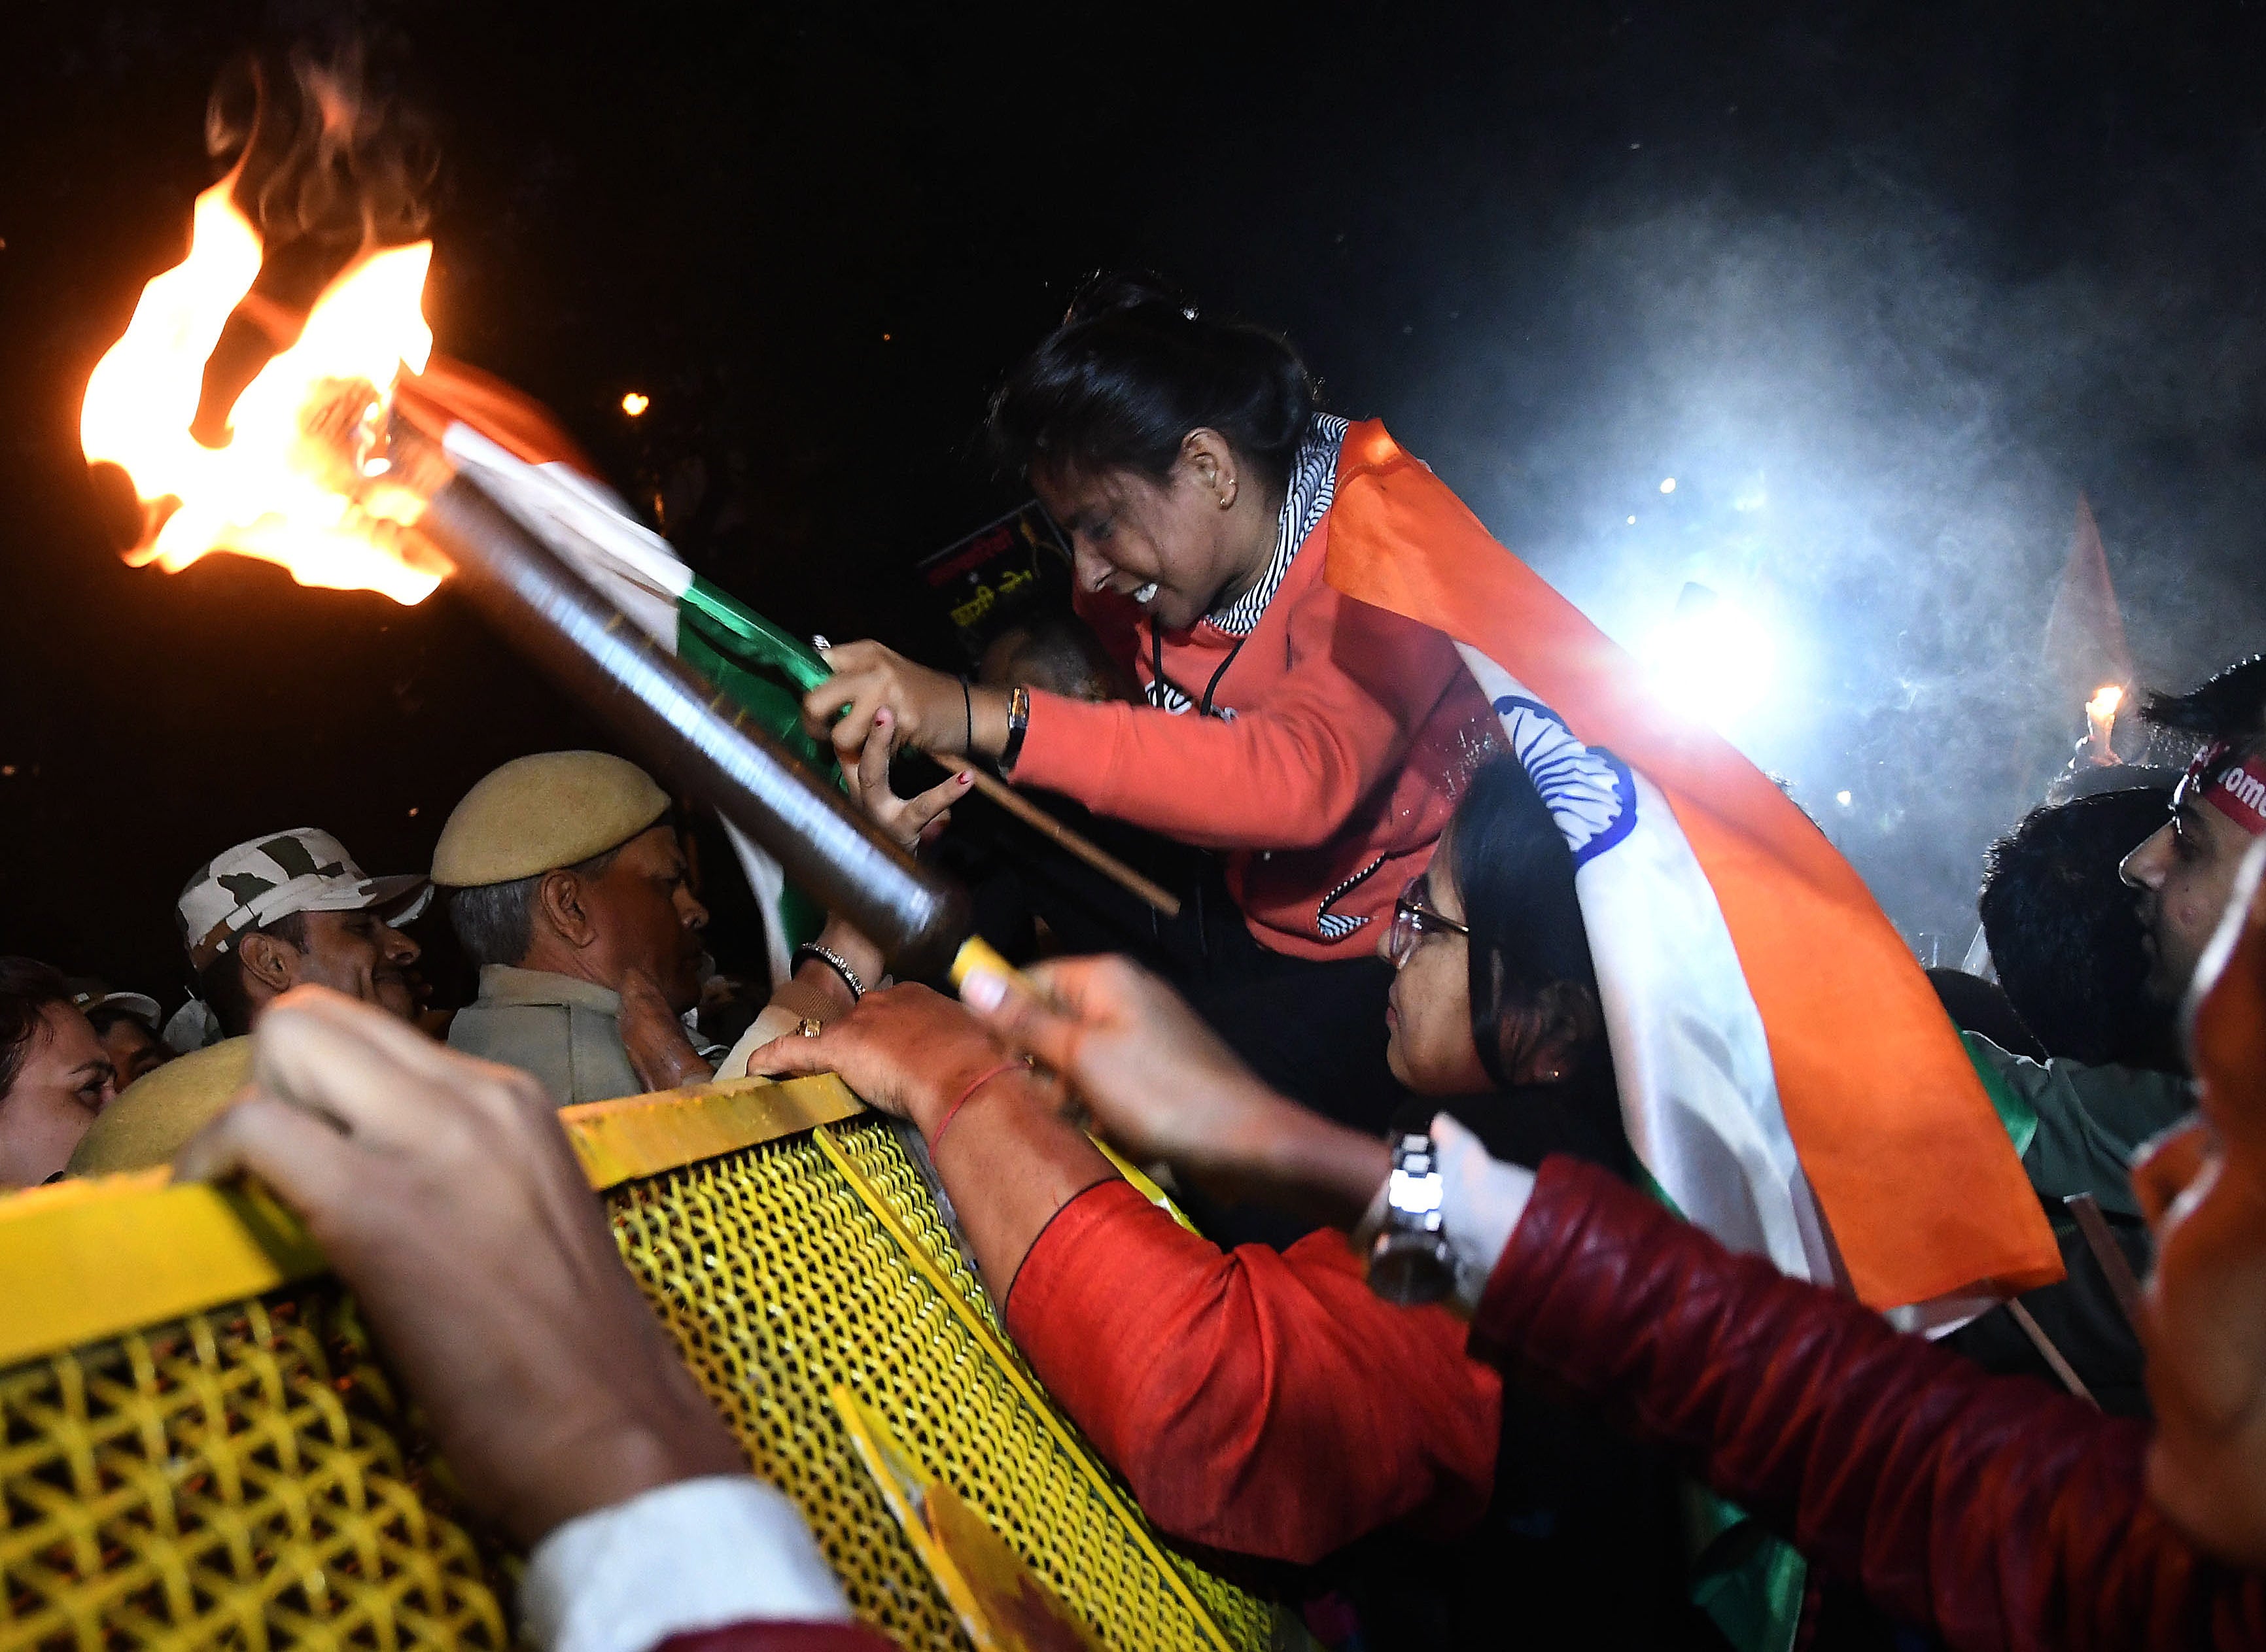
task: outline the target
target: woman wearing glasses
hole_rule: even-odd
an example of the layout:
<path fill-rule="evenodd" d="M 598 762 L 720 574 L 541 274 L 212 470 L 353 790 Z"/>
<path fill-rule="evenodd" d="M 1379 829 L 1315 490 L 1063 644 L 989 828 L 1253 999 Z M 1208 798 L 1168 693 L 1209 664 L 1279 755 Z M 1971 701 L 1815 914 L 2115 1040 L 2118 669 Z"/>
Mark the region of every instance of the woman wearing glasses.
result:
<path fill-rule="evenodd" d="M 1217 1550 L 1330 1568 L 1319 1583 L 1353 1599 L 1370 1648 L 1497 1644 L 1514 1623 L 1524 1645 L 1709 1645 L 1688 1612 L 1670 1484 L 1660 1466 L 1583 1420 L 1523 1399 L 1506 1406 L 1495 1373 L 1466 1356 L 1464 1323 L 1443 1308 L 1392 1308 L 1368 1290 L 1360 1261 L 1336 1231 L 1313 1233 L 1286 1248 L 1218 1246 L 1183 1229 L 1121 1181 L 1061 1109 L 1061 1091 L 1012 1059 L 1023 1049 L 1066 1078 L 1099 1129 L 1129 1154 L 1232 1195 L 1297 1185 L 1309 1196 L 1302 1214 L 1351 1228 L 1386 1177 L 1391 1156 L 1380 1136 L 1332 1124 L 1268 1087 L 1161 981 L 1120 959 L 1080 959 L 1036 967 L 1045 1004 L 992 976 L 969 978 L 966 1001 L 1009 1035 L 1003 1044 L 949 1001 L 915 987 L 871 994 L 851 1017 L 756 1053 L 753 1071 L 838 1071 L 861 1096 L 918 1126 L 1012 1335 L 1054 1394 L 1167 1533 Z M 1628 1163 L 1569 850 L 1517 760 L 1500 757 L 1473 773 L 1429 868 L 1404 884 L 1377 946 L 1393 972 L 1386 1019 L 1392 1072 L 1421 1098 L 1402 1121 L 1419 1131 L 1443 1106 L 1500 1157 L 1532 1164 L 1551 1151 L 1587 1157 L 1626 1175 Z"/>

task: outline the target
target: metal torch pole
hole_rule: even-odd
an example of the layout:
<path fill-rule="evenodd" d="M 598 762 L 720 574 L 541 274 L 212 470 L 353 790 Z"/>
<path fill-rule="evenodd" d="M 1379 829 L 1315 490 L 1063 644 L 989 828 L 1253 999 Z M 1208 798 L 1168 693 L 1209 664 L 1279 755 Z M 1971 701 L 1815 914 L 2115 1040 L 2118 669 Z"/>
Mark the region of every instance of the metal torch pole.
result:
<path fill-rule="evenodd" d="M 781 863 L 789 879 L 873 939 L 900 976 L 918 977 L 942 970 L 970 930 L 969 903 L 963 890 L 917 864 L 764 728 L 750 723 L 727 697 L 633 625 L 470 479 L 459 474 L 435 494 L 417 526 L 456 567 L 454 582 L 501 634 L 583 703 L 609 719 L 640 751 L 693 794 L 713 806 Z"/>

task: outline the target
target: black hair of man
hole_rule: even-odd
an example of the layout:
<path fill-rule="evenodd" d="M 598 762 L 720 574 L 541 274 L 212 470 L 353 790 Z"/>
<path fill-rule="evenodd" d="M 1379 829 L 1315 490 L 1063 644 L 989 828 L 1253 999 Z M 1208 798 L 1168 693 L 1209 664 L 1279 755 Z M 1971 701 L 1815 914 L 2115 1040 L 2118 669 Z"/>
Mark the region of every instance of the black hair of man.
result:
<path fill-rule="evenodd" d="M 1282 336 L 1254 325 L 1210 317 L 1151 274 L 1097 274 L 1080 292 L 1063 321 L 1012 370 L 991 400 L 984 435 L 993 460 L 1002 470 L 1022 475 L 1035 467 L 1086 471 L 1126 469 L 1161 480 L 1172 471 L 1188 433 L 1207 428 L 1221 434 L 1277 498 L 1283 493 L 1316 406 L 1315 384 L 1295 348 Z"/>
<path fill-rule="evenodd" d="M 240 1036 L 251 1031 L 252 1004 L 244 980 L 241 956 L 244 940 L 253 932 L 275 938 L 303 952 L 307 945 L 306 914 L 294 911 L 231 938 L 229 946 L 195 975 L 195 993 L 211 1008 L 225 1036 Z"/>
<path fill-rule="evenodd" d="M 2036 808 L 1987 850 L 1978 910 L 1999 979 L 2020 1018 L 2050 1055 L 2093 1065 L 2115 1064 L 2179 1071 L 2182 1066 L 2173 1012 L 2145 991 L 2148 965 L 2140 919 L 2117 870 L 2123 858 L 2164 822 L 2170 793 L 2162 787 L 2135 787 Z"/>
<path fill-rule="evenodd" d="M 2165 734 L 2187 736 L 2201 746 L 2222 741 L 2252 755 L 2266 753 L 2266 654 L 2259 654 L 2229 666 L 2184 694 L 2151 693 L 2139 709 L 2144 720 Z"/>
<path fill-rule="evenodd" d="M 504 882 L 456 889 L 449 897 L 448 911 L 450 925 L 468 960 L 478 969 L 493 965 L 516 966 L 527 954 L 533 942 L 533 919 L 537 890 L 546 872 Z M 602 878 L 625 846 L 624 843 L 566 869 L 583 879 Z M 655 824 L 674 823 L 674 812 L 664 815 Z"/>
<path fill-rule="evenodd" d="M 61 971 L 48 964 L 24 956 L 0 956 L 0 1098 L 4 1098 L 15 1084 L 33 1045 L 45 1024 L 45 1012 L 50 1005 L 72 1002 L 69 983 Z"/>

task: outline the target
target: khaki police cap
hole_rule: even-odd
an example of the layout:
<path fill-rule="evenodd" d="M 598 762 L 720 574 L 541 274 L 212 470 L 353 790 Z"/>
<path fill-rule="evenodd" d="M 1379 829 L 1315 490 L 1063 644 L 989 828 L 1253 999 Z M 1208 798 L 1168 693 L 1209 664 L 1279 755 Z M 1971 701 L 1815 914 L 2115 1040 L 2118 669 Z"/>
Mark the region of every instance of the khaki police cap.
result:
<path fill-rule="evenodd" d="M 252 1040 L 241 1035 L 187 1054 L 160 1066 L 122 1090 L 98 1115 L 68 1161 L 68 1174 L 87 1176 L 143 1169 L 170 1163 L 180 1147 L 209 1120 L 227 1106 L 250 1078 Z"/>
<path fill-rule="evenodd" d="M 508 882 L 578 864 L 618 846 L 653 825 L 669 808 L 669 798 L 644 771 L 619 757 L 591 750 L 535 754 L 504 764 L 478 782 L 452 811 L 440 835 L 433 863 L 432 881 L 449 888 L 471 888 Z"/>

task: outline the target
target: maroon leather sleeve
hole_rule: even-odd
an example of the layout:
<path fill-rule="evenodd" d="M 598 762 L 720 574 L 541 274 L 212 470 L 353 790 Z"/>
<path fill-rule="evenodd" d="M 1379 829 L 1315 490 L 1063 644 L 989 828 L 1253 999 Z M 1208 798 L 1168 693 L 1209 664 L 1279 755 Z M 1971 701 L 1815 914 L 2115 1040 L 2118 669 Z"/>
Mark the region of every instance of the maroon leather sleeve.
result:
<path fill-rule="evenodd" d="M 1473 1320 L 1471 1351 L 1499 1366 L 1601 1402 L 1640 1438 L 1687 1452 L 1709 1484 L 1787 1532 L 1807 1555 L 1860 1584 L 1889 1612 L 1932 1626 L 1955 1648 L 2266 1648 L 2266 1579 L 2204 1557 L 2146 1499 L 2142 1480 L 2146 1425 L 2109 1417 L 2028 1378 L 1991 1377 L 1832 1292 L 1785 1278 L 1763 1261 L 1736 1255 L 1594 1166 L 1549 1159 Z"/>
<path fill-rule="evenodd" d="M 889 1652 L 893 1643 L 872 1629 L 858 1625 L 798 1623 L 756 1620 L 672 1636 L 660 1643 L 660 1652 Z"/>

